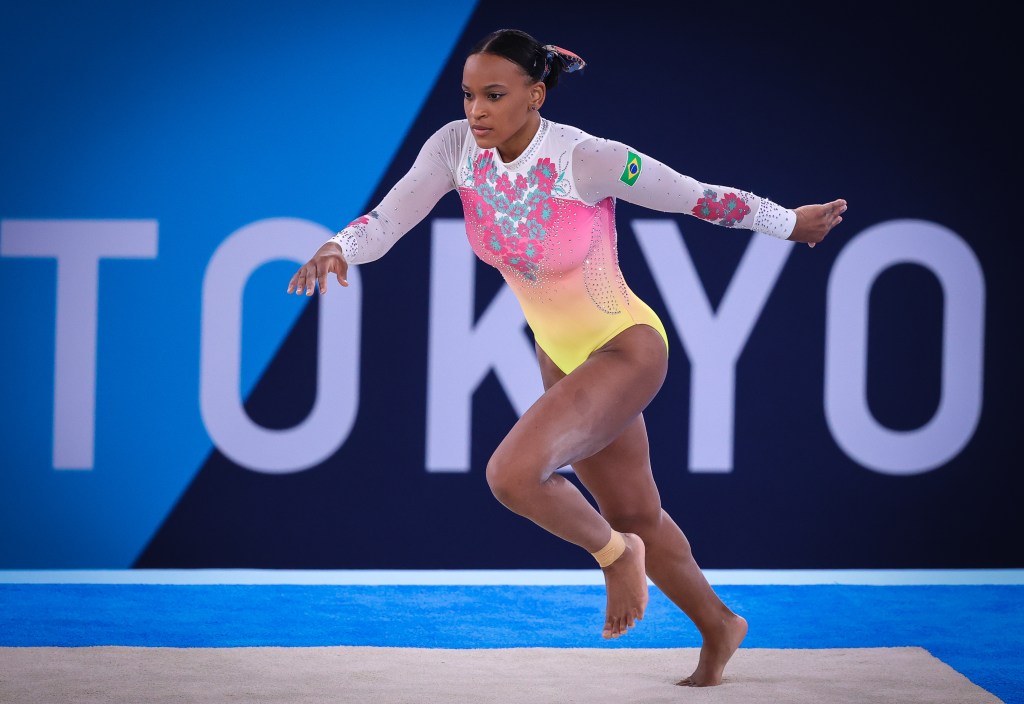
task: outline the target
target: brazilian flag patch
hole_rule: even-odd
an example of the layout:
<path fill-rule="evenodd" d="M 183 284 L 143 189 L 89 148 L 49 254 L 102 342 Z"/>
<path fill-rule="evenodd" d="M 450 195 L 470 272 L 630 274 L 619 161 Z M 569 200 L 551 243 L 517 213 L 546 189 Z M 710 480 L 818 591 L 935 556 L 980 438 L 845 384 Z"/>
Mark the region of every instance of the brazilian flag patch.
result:
<path fill-rule="evenodd" d="M 635 152 L 628 150 L 626 165 L 620 177 L 621 181 L 630 186 L 634 185 L 641 172 L 642 166 L 642 161 L 640 156 Z"/>

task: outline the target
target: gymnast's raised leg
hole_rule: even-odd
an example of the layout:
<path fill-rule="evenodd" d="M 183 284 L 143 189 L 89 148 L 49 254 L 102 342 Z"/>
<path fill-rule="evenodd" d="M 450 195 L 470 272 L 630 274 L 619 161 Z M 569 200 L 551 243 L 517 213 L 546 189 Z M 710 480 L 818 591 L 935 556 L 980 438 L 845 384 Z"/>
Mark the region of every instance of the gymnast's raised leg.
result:
<path fill-rule="evenodd" d="M 650 326 L 637 325 L 623 331 L 557 384 L 550 387 L 513 427 L 496 450 L 487 466 L 487 479 L 496 497 L 507 507 L 558 536 L 596 554 L 616 538 L 608 521 L 587 501 L 574 484 L 555 472 L 558 468 L 591 456 L 607 446 L 634 422 L 663 384 L 668 358 L 663 338 Z M 643 615 L 647 600 L 644 544 L 635 534 L 624 534 L 625 550 L 612 564 L 603 567 L 608 594 L 604 637 L 619 637 Z"/>

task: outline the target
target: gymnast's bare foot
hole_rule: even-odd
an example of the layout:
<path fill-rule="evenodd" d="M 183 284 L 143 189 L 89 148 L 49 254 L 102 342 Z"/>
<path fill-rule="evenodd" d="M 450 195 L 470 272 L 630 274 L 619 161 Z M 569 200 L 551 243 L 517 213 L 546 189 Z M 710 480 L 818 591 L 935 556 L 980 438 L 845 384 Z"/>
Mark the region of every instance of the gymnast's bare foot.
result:
<path fill-rule="evenodd" d="M 616 638 L 624 634 L 635 625 L 635 621 L 643 618 L 648 599 L 647 579 L 645 569 L 645 547 L 643 542 L 636 534 L 622 533 L 626 547 L 625 552 L 613 563 L 603 569 L 606 584 L 607 598 L 606 620 L 602 634 L 604 638 Z"/>
<path fill-rule="evenodd" d="M 725 666 L 737 649 L 747 633 L 748 627 L 746 620 L 737 615 L 733 614 L 723 620 L 719 631 L 713 634 L 705 634 L 698 665 L 693 674 L 676 684 L 682 686 L 715 686 L 721 684 Z"/>

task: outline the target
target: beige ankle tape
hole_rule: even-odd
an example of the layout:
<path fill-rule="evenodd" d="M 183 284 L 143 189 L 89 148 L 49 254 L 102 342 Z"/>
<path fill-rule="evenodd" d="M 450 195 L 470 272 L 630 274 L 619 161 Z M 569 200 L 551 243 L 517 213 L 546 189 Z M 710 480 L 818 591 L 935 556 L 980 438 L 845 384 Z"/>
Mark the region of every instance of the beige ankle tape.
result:
<path fill-rule="evenodd" d="M 610 539 L 607 545 L 598 552 L 591 553 L 598 563 L 601 568 L 607 567 L 616 561 L 625 551 L 625 543 L 621 533 L 612 530 Z"/>

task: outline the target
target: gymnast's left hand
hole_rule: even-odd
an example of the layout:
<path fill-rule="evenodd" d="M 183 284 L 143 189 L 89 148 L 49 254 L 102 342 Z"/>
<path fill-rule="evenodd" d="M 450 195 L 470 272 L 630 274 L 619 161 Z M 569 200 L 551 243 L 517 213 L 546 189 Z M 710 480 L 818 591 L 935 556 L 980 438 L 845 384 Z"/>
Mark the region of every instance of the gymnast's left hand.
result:
<path fill-rule="evenodd" d="M 809 247 L 814 247 L 816 243 L 821 242 L 833 227 L 842 222 L 842 215 L 847 209 L 847 202 L 843 199 L 837 199 L 829 203 L 818 205 L 809 205 L 798 207 L 794 211 L 798 217 L 793 231 L 787 239 L 791 241 L 807 243 Z"/>

